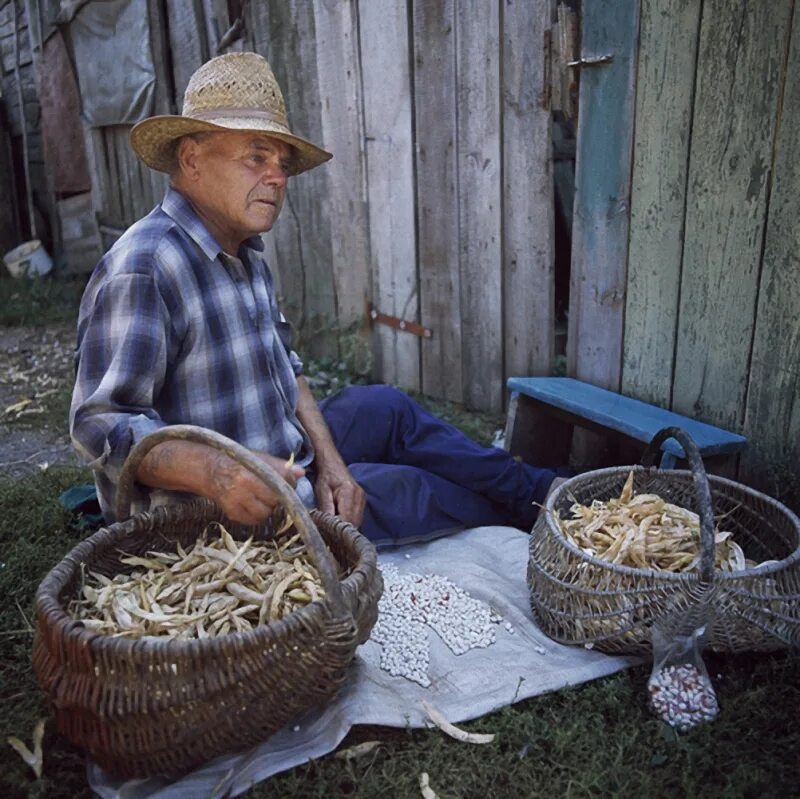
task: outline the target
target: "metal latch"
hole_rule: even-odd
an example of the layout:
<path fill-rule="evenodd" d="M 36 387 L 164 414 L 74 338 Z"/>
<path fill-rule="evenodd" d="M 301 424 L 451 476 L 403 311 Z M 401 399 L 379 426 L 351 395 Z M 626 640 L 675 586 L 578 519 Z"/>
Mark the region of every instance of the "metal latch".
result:
<path fill-rule="evenodd" d="M 573 61 L 567 62 L 567 67 L 590 67 L 602 65 L 613 61 L 613 54 L 604 54 L 606 55 L 581 57 L 580 59 Z"/>

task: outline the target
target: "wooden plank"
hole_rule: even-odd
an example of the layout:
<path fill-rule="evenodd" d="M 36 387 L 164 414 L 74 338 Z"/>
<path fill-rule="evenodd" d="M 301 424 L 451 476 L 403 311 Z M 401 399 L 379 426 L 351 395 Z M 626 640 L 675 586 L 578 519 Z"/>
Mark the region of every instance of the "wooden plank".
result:
<path fill-rule="evenodd" d="M 513 392 L 508 406 L 505 436 L 505 447 L 512 456 L 519 457 L 525 462 L 535 466 L 555 468 L 566 465 L 568 461 L 574 425 L 572 421 L 555 417 L 550 406 L 545 406 L 518 392 Z"/>
<path fill-rule="evenodd" d="M 550 374 L 554 353 L 554 220 L 552 154 L 549 103 L 549 70 L 544 67 L 549 56 L 544 47 L 545 40 L 550 38 L 550 0 L 507 0 L 504 6 L 503 37 L 503 207 L 502 222 L 504 376 Z M 494 315 L 491 306 L 486 306 L 483 315 Z M 530 46 L 542 42 L 542 48 Z"/>
<path fill-rule="evenodd" d="M 82 124 L 82 130 L 84 139 L 88 169 L 91 186 L 92 203 L 95 211 L 108 220 L 108 173 L 104 156 L 104 149 L 101 130 Z"/>
<path fill-rule="evenodd" d="M 223 0 L 222 4 L 219 0 L 200 0 L 202 6 L 205 25 L 206 45 L 208 49 L 209 57 L 214 57 L 220 40 L 229 27 L 229 23 L 227 3 Z"/>
<path fill-rule="evenodd" d="M 129 146 L 127 138 L 129 127 L 119 125 L 108 129 L 110 134 L 109 141 L 112 145 L 116 166 L 124 222 L 127 227 L 137 220 L 137 213 L 135 193 L 135 174 L 131 167 L 129 157 Z"/>
<path fill-rule="evenodd" d="M 174 113 L 176 109 L 174 101 L 174 92 L 172 72 L 168 65 L 169 61 L 168 53 L 170 45 L 167 32 L 168 23 L 160 0 L 148 0 L 148 10 L 151 52 L 156 79 L 153 100 L 152 115 Z"/>
<path fill-rule="evenodd" d="M 27 66 L 32 64 L 32 55 L 30 45 L 30 39 L 28 29 L 21 12 L 20 12 L 19 35 L 19 52 L 18 57 L 20 66 Z M 14 57 L 15 53 L 14 46 L 15 48 L 12 23 L 11 34 L 1 39 L 0 40 L 0 55 L 2 58 L 2 68 L 6 73 L 13 72 L 15 65 Z"/>
<path fill-rule="evenodd" d="M 496 412 L 502 410 L 504 395 L 503 370 L 502 277 L 501 215 L 502 183 L 500 116 L 500 45 L 499 6 L 478 0 L 458 0 L 456 7 L 458 133 L 458 178 L 461 282 L 462 368 L 465 404 L 469 407 Z"/>
<path fill-rule="evenodd" d="M 702 0 L 644 0 L 642 4 L 636 102 L 636 127 L 633 157 L 630 234 L 625 311 L 622 387 L 624 393 L 665 406 L 670 404 L 679 298 L 684 220 L 697 43 Z"/>
<path fill-rule="evenodd" d="M 417 288 L 412 127 L 408 19 L 405 6 L 392 0 L 371 0 L 360 5 L 360 35 L 363 82 L 372 287 L 372 298 L 376 308 L 382 312 L 405 320 L 419 321 L 419 304 Z M 375 325 L 377 376 L 381 381 L 416 390 L 420 389 L 420 339 L 413 335 L 384 325 Z"/>
<path fill-rule="evenodd" d="M 616 431 L 641 442 L 649 443 L 658 431 L 667 427 L 682 427 L 694 440 L 702 454 L 714 455 L 736 453 L 746 445 L 746 439 L 738 434 L 694 420 L 659 407 L 569 378 L 546 377 L 542 378 L 513 378 L 509 380 L 509 388 L 544 404 L 561 410 L 585 422 L 591 422 L 599 427 Z M 679 457 L 683 456 L 683 449 L 671 438 L 661 448 Z"/>
<path fill-rule="evenodd" d="M 742 478 L 772 493 L 787 494 L 794 478 L 793 490 L 798 491 L 797 468 L 800 457 L 800 331 L 797 312 L 800 302 L 800 255 L 797 244 L 800 239 L 800 204 L 797 189 L 800 184 L 800 98 L 800 4 L 795 3 L 788 67 L 784 71 L 786 83 L 779 109 L 780 115 L 776 137 L 772 190 L 770 200 L 746 407 L 745 429 L 753 445 L 746 454 L 742 464 Z"/>
<path fill-rule="evenodd" d="M 578 87 L 577 78 L 578 72 L 576 68 L 566 66 L 570 62 L 576 60 L 579 54 L 579 34 L 580 22 L 579 15 L 560 0 L 557 6 L 558 32 L 558 50 L 560 57 L 559 71 L 552 74 L 558 75 L 560 84 L 559 93 L 561 103 L 560 108 L 567 120 L 575 119 L 578 115 Z"/>
<path fill-rule="evenodd" d="M 582 58 L 612 55 L 612 61 L 600 65 L 582 68 L 580 79 L 580 108 L 576 165 L 576 191 L 571 274 L 568 340 L 568 371 L 572 376 L 615 391 L 620 385 L 626 264 L 629 220 L 630 182 L 638 9 L 638 0 L 609 0 L 603 3 L 584 4 Z"/>
<path fill-rule="evenodd" d="M 0 124 L 0 186 L 3 186 L 3 191 L 0 197 L 0 256 L 19 244 L 22 240 L 19 205 L 14 174 L 13 159 L 9 132 Z"/>
<path fill-rule="evenodd" d="M 275 231 L 261 234 L 261 238 L 264 243 L 264 247 L 263 256 L 273 276 L 274 288 L 283 312 L 286 313 L 287 307 L 285 300 L 285 291 L 283 287 L 283 275 L 281 270 L 277 269 L 278 257 Z"/>
<path fill-rule="evenodd" d="M 755 317 L 757 287 L 781 72 L 785 57 L 792 0 L 780 0 L 767 4 L 722 0 L 705 0 L 703 8 L 689 174 L 679 327 L 672 403 L 675 410 L 737 430 L 743 422 L 748 367 Z"/>
<path fill-rule="evenodd" d="M 150 192 L 151 206 L 155 206 L 156 204 L 161 202 L 169 184 L 169 178 L 166 174 L 153 170 L 147 169 L 150 186 Z"/>
<path fill-rule="evenodd" d="M 565 102 L 562 96 L 562 83 L 563 85 L 562 72 L 565 70 L 564 61 L 561 55 L 561 49 L 559 22 L 551 22 L 550 31 L 551 31 L 550 44 L 550 81 L 551 85 L 550 96 L 550 106 L 553 113 L 563 111 Z"/>
<path fill-rule="evenodd" d="M 124 148 L 127 166 L 131 179 L 132 204 L 134 221 L 138 220 L 151 210 L 156 200 L 153 196 L 152 185 L 150 181 L 149 174 L 152 170 L 140 161 L 129 144 L 129 136 L 130 128 L 124 132 L 125 139 Z"/>
<path fill-rule="evenodd" d="M 171 0 L 166 5 L 168 20 L 169 38 L 172 66 L 172 78 L 174 90 L 174 104 L 179 111 L 182 107 L 183 96 L 191 74 L 209 58 L 209 54 L 207 38 L 197 34 L 205 27 L 201 0 Z"/>
<path fill-rule="evenodd" d="M 92 202 L 91 193 L 87 192 L 57 202 L 57 212 L 62 238 L 62 244 L 66 262 L 65 267 L 68 272 L 74 274 L 87 274 L 93 270 L 102 254 L 102 245 Z"/>
<path fill-rule="evenodd" d="M 297 328 L 299 345 L 315 357 L 337 357 L 338 344 L 334 330 L 336 323 L 336 298 L 331 267 L 331 228 L 327 190 L 327 164 L 291 180 L 283 211 L 273 231 L 276 257 L 270 263 L 273 273 L 278 272 L 284 300 L 284 313 Z M 310 3 L 250 4 L 248 8 L 247 28 L 251 33 L 253 49 L 269 60 L 284 94 L 291 129 L 324 147 L 327 143 L 322 134 L 321 103 L 316 64 L 316 36 L 313 9 Z"/>
<path fill-rule="evenodd" d="M 336 292 L 338 324 L 340 331 L 352 331 L 366 320 L 365 309 L 370 293 L 369 252 L 369 224 L 366 203 L 365 167 L 363 149 L 363 124 L 356 7 L 354 3 L 340 3 L 335 0 L 314 0 L 317 68 L 321 106 L 322 140 L 335 157 L 325 168 L 328 184 L 326 199 L 331 228 L 331 264 Z"/>
<path fill-rule="evenodd" d="M 414 91 L 417 189 L 418 257 L 421 321 L 433 330 L 433 337 L 422 342 L 422 388 L 425 393 L 458 402 L 463 401 L 463 385 L 460 367 L 462 351 L 460 307 L 459 243 L 457 189 L 454 0 L 443 0 L 435 3 L 414 2 L 413 6 L 414 70 Z"/>

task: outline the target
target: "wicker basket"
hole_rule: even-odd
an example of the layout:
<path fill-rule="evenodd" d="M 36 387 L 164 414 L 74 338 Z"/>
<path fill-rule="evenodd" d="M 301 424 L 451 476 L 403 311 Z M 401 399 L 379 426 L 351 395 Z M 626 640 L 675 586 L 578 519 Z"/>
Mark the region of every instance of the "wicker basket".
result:
<path fill-rule="evenodd" d="M 552 493 L 532 532 L 527 577 L 533 611 L 543 631 L 554 640 L 570 644 L 588 644 L 610 653 L 641 653 L 650 651 L 650 629 L 654 624 L 680 626 L 688 617 L 699 618 L 709 625 L 709 647 L 720 651 L 769 650 L 800 643 L 800 519 L 782 504 L 739 483 L 716 476 L 707 477 L 699 453 L 690 438 L 679 428 L 666 428 L 654 437 L 643 460 L 644 466 L 612 468 L 589 472 L 570 479 Z M 565 519 L 574 500 L 585 504 L 619 495 L 632 468 L 635 493 L 657 493 L 665 499 L 699 513 L 701 520 L 701 559 L 699 572 L 677 573 L 621 566 L 590 556 L 567 541 L 552 515 L 557 511 Z M 714 571 L 714 508 L 750 559 L 771 564 L 735 572 Z M 663 470 L 651 468 L 662 442 L 671 437 L 678 439 L 687 455 L 691 471 Z"/>
<path fill-rule="evenodd" d="M 215 503 L 202 499 L 155 509 L 102 529 L 73 549 L 43 580 L 36 595 L 37 629 L 32 663 L 39 683 L 50 699 L 59 731 L 109 772 L 122 777 L 153 775 L 177 776 L 225 752 L 243 749 L 265 740 L 291 718 L 330 698 L 342 683 L 357 645 L 366 641 L 377 617 L 377 604 L 383 589 L 374 546 L 350 524 L 314 510 L 310 515 L 285 482 L 244 448 L 214 433 L 189 426 L 175 426 L 153 433 L 136 446 L 126 462 L 120 482 L 120 505 L 127 507 L 136 468 L 148 450 L 162 441 L 175 438 L 200 441 L 222 450 L 260 476 L 280 497 L 281 505 L 290 512 L 321 577 L 327 595 L 279 621 L 249 631 L 200 640 L 145 638 L 133 641 L 92 632 L 66 614 L 65 605 L 79 592 L 82 567 L 110 575 L 131 569 L 119 563 L 120 551 L 138 554 L 192 544 L 211 521 L 221 521 L 236 539 L 271 536 L 272 524 L 246 528 L 226 520 Z M 345 577 L 339 579 L 334 558 Z"/>

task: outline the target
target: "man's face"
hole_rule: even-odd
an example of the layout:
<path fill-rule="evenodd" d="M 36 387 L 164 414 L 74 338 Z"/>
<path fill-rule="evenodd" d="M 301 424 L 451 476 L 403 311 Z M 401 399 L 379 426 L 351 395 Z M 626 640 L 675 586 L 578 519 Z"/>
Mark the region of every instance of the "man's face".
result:
<path fill-rule="evenodd" d="M 291 166 L 291 148 L 281 140 L 264 135 L 245 132 L 231 131 L 210 134 L 187 142 L 190 169 L 187 174 L 191 187 L 191 197 L 199 212 L 208 219 L 226 241 L 241 240 L 270 230 L 282 207 Z"/>

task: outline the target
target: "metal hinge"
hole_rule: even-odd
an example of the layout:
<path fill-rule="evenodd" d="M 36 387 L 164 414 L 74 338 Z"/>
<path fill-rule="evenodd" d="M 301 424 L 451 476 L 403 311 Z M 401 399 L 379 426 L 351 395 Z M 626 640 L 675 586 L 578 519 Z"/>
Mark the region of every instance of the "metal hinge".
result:
<path fill-rule="evenodd" d="M 374 308 L 370 303 L 367 307 L 368 316 L 372 323 L 377 323 L 384 324 L 399 330 L 424 338 L 432 338 L 434 332 L 429 328 L 414 322 L 405 320 L 392 316 L 383 313 Z"/>

